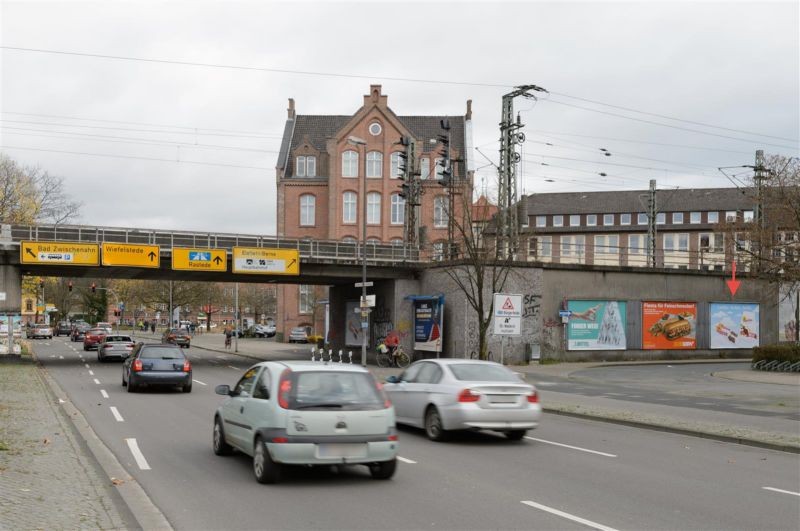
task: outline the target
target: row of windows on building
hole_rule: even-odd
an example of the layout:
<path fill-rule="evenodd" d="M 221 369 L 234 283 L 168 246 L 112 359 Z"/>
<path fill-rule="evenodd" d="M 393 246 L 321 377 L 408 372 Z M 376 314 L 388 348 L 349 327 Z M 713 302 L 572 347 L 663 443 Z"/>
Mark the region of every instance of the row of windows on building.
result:
<path fill-rule="evenodd" d="M 602 219 L 602 226 L 632 225 L 633 213 L 620 213 L 618 214 L 554 215 L 550 216 L 544 215 L 535 215 L 535 227 L 557 227 L 598 226 L 598 222 Z M 693 224 L 707 223 L 712 224 L 719 223 L 719 211 L 700 212 L 700 211 L 689 212 L 688 223 Z M 686 217 L 683 212 L 661 212 L 656 214 L 656 225 L 667 225 L 668 215 L 672 225 L 687 223 Z M 740 219 L 737 211 L 725 211 L 725 222 L 735 222 Z M 636 219 L 636 225 L 647 225 L 649 216 L 645 213 L 638 213 Z M 743 211 L 741 219 L 745 222 L 753 222 L 753 211 Z"/>
<path fill-rule="evenodd" d="M 295 156 L 295 177 L 317 177 L 317 156 Z M 342 152 L 342 159 L 341 176 L 348 178 L 355 178 L 359 176 L 359 152 L 351 150 Z M 369 151 L 366 156 L 366 178 L 383 178 L 383 154 L 378 151 Z M 402 177 L 401 164 L 401 152 L 393 152 L 390 156 L 389 177 L 396 179 Z M 430 178 L 431 172 L 431 158 L 423 157 L 419 160 L 421 179 L 426 180 Z M 442 158 L 434 158 L 434 179 L 441 180 L 443 175 Z"/>
<path fill-rule="evenodd" d="M 594 254 L 620 255 L 623 250 L 627 250 L 627 255 L 646 255 L 649 241 L 647 234 L 633 234 L 627 235 L 627 245 L 624 245 L 626 239 L 614 234 L 594 235 Z M 665 252 L 683 252 L 688 253 L 690 248 L 689 239 L 696 234 L 684 233 L 667 233 L 661 235 L 661 250 Z M 559 246 L 560 256 L 581 256 L 585 254 L 586 242 L 586 235 L 561 235 L 559 239 Z M 543 235 L 528 239 L 528 255 L 533 258 L 549 258 L 553 256 L 553 236 Z M 696 233 L 699 252 L 710 253 L 724 253 L 724 235 L 713 233 Z M 738 245 L 744 247 L 745 243 L 737 238 Z"/>
<path fill-rule="evenodd" d="M 356 224 L 358 220 L 358 193 L 346 190 L 342 195 L 342 224 Z M 316 226 L 316 196 L 312 194 L 304 194 L 299 197 L 300 207 L 300 226 Z M 367 195 L 367 205 L 366 220 L 368 225 L 381 225 L 382 194 L 370 191 Z M 406 201 L 397 193 L 392 193 L 390 199 L 390 211 L 389 216 L 391 225 L 403 225 L 405 220 L 405 207 Z M 447 226 L 447 214 L 446 210 L 447 200 L 446 196 L 437 196 L 434 200 L 434 227 L 443 228 Z"/>

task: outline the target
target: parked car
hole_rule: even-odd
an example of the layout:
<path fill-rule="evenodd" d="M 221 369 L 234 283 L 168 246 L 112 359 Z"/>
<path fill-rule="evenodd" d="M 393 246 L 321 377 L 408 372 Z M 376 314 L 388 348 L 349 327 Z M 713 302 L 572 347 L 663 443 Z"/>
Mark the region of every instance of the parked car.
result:
<path fill-rule="evenodd" d="M 263 324 L 256 324 L 252 329 L 252 335 L 257 338 L 271 337 L 275 336 L 276 332 L 276 326 L 273 324 L 261 325 Z"/>
<path fill-rule="evenodd" d="M 105 332 L 109 334 L 113 333 L 113 328 L 111 324 L 112 323 L 104 322 L 98 322 L 95 326 L 95 328 L 101 328 L 107 331 Z"/>
<path fill-rule="evenodd" d="M 187 330 L 185 329 L 172 328 L 164 332 L 161 339 L 161 342 L 167 344 L 175 344 L 182 348 L 190 348 L 191 337 Z"/>
<path fill-rule="evenodd" d="M 62 321 L 57 324 L 55 331 L 55 335 L 58 337 L 62 335 L 68 336 L 71 334 L 72 328 L 69 322 L 65 321 Z"/>
<path fill-rule="evenodd" d="M 192 368 L 190 360 L 185 356 L 180 348 L 172 344 L 139 343 L 134 348 L 130 356 L 124 360 L 122 372 L 122 384 L 131 393 L 137 390 L 143 385 L 157 385 L 180 386 L 185 394 L 192 391 Z"/>
<path fill-rule="evenodd" d="M 214 415 L 213 448 L 217 455 L 227 455 L 235 448 L 252 457 L 254 474 L 260 483 L 273 483 L 279 480 L 285 465 L 329 465 L 360 464 L 367 465 L 374 479 L 390 479 L 395 472 L 398 447 L 393 407 L 371 374 L 362 366 L 293 361 L 280 362 L 262 362 L 250 367 L 232 389 L 227 385 L 216 386 L 216 393 L 227 397 Z"/>
<path fill-rule="evenodd" d="M 85 332 L 92 328 L 87 324 L 77 324 L 79 325 L 74 325 L 71 332 L 70 339 L 72 342 L 76 342 L 83 341 L 85 337 Z"/>
<path fill-rule="evenodd" d="M 37 324 L 32 326 L 26 334 L 28 338 L 32 339 L 41 338 L 52 339 L 53 335 L 53 329 L 47 325 L 41 324 Z"/>
<path fill-rule="evenodd" d="M 390 375 L 384 388 L 394 405 L 398 423 L 424 428 L 427 436 L 432 440 L 439 441 L 446 439 L 449 432 L 457 430 L 494 430 L 505 434 L 511 440 L 521 440 L 528 430 L 537 427 L 541 416 L 541 408 L 538 394 L 534 386 L 524 381 L 515 373 L 501 364 L 486 361 L 453 359 L 420 360 L 409 366 L 399 377 Z"/>
<path fill-rule="evenodd" d="M 98 344 L 100 343 L 107 332 L 104 328 L 91 328 L 86 331 L 84 335 L 83 346 L 83 350 L 86 351 L 97 348 Z"/>
<path fill-rule="evenodd" d="M 294 327 L 290 332 L 289 339 L 289 343 L 299 342 L 300 343 L 308 343 L 308 338 L 307 329 L 304 327 Z"/>
<path fill-rule="evenodd" d="M 99 362 L 103 362 L 109 358 L 113 358 L 124 359 L 128 357 L 134 348 L 135 344 L 131 337 L 127 335 L 112 335 L 103 336 L 103 340 L 99 344 L 97 350 L 97 357 Z"/>

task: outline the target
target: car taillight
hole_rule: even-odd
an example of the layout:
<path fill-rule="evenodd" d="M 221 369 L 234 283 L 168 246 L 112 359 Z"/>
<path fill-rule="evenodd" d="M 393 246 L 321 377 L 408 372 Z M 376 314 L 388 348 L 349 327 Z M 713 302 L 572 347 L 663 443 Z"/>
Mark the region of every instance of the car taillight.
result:
<path fill-rule="evenodd" d="M 274 437 L 272 440 L 273 443 L 286 443 L 288 442 L 288 438 L 286 437 Z"/>
<path fill-rule="evenodd" d="M 539 401 L 538 393 L 535 390 L 533 391 L 527 395 L 527 399 L 529 403 L 538 403 Z"/>
<path fill-rule="evenodd" d="M 287 368 L 282 374 L 280 379 L 278 395 L 278 401 L 281 408 L 288 409 L 289 405 L 289 394 L 291 390 L 291 371 Z"/>
<path fill-rule="evenodd" d="M 189 360 L 185 360 L 183 366 L 183 372 L 187 372 L 191 371 L 191 364 Z"/>
<path fill-rule="evenodd" d="M 173 340 L 177 337 L 174 335 L 169 335 L 168 338 L 169 340 Z"/>
<path fill-rule="evenodd" d="M 383 386 L 380 382 L 376 381 L 376 387 L 379 393 L 383 399 L 384 401 L 384 408 L 386 409 L 391 408 L 392 404 L 388 397 L 383 388 Z"/>
<path fill-rule="evenodd" d="M 135 359 L 132 365 L 132 369 L 134 372 L 138 372 L 142 371 L 142 364 L 141 360 L 137 359 L 136 361 Z"/>
<path fill-rule="evenodd" d="M 388 438 L 389 441 L 396 441 L 398 440 L 398 436 L 395 434 L 391 435 L 389 435 Z"/>
<path fill-rule="evenodd" d="M 461 391 L 458 396 L 458 402 L 465 403 L 473 402 L 477 402 L 480 398 L 480 394 L 475 393 L 470 389 L 468 388 Z"/>
<path fill-rule="evenodd" d="M 133 349 L 133 345 L 131 344 L 127 345 L 126 344 L 126 349 L 132 350 Z"/>

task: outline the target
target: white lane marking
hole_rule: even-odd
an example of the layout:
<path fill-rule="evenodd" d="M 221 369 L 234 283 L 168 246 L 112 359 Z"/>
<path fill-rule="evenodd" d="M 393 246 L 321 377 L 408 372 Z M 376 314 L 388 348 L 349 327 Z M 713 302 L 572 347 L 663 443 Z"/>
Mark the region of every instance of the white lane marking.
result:
<path fill-rule="evenodd" d="M 116 407 L 112 406 L 111 405 L 110 409 L 117 422 L 123 422 L 124 420 L 120 413 L 118 411 Z"/>
<path fill-rule="evenodd" d="M 574 515 L 531 501 L 521 501 L 521 503 L 562 517 L 602 531 L 616 531 L 615 529 Z"/>
<path fill-rule="evenodd" d="M 64 359 L 64 357 L 63 356 L 59 356 L 59 359 Z"/>
<path fill-rule="evenodd" d="M 95 378 L 94 381 L 95 384 L 100 385 L 100 381 L 99 380 Z"/>
<path fill-rule="evenodd" d="M 400 456 L 397 456 L 397 460 L 398 460 L 404 463 L 413 464 L 417 464 L 417 462 L 410 459 L 405 458 Z"/>
<path fill-rule="evenodd" d="M 227 356 L 223 355 L 219 355 L 215 357 L 218 357 L 216 358 L 223 359 L 227 359 Z"/>
<path fill-rule="evenodd" d="M 141 470 L 149 470 L 151 469 L 148 463 L 139 448 L 137 442 L 135 438 L 127 438 L 125 440 L 137 464 Z"/>
<path fill-rule="evenodd" d="M 85 364 L 85 366 L 88 370 L 90 368 L 89 364 Z"/>
<path fill-rule="evenodd" d="M 789 494 L 791 495 L 800 496 L 800 492 L 794 492 L 781 489 L 779 489 L 771 487 L 762 487 L 763 489 L 780 493 Z"/>
<path fill-rule="evenodd" d="M 617 455 L 583 448 L 541 439 L 528 436 L 525 436 L 525 438 L 531 440 L 553 445 L 595 454 L 603 456 L 616 458 Z"/>
<path fill-rule="evenodd" d="M 552 386 L 556 386 L 559 384 L 555 382 L 537 382 L 534 384 L 538 387 Z"/>
<path fill-rule="evenodd" d="M 100 391 L 101 395 L 105 398 L 109 398 L 109 396 L 105 389 L 101 389 Z"/>
<path fill-rule="evenodd" d="M 206 386 L 207 384 L 195 379 L 193 379 L 193 382 L 195 382 L 201 385 Z"/>
<path fill-rule="evenodd" d="M 94 372 L 91 370 L 88 371 L 89 375 L 94 376 Z"/>
<path fill-rule="evenodd" d="M 240 370 L 239 368 L 231 365 L 228 365 L 229 368 L 236 370 Z"/>

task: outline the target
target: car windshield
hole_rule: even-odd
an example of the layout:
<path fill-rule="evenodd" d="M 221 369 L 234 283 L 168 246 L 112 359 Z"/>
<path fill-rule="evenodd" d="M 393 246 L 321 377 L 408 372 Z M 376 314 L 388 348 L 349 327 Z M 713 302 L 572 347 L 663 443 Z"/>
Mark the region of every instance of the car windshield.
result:
<path fill-rule="evenodd" d="M 502 366 L 489 363 L 467 363 L 463 364 L 453 364 L 447 365 L 455 378 L 462 381 L 478 381 L 501 382 L 519 382 L 520 380 L 516 374 Z"/>
<path fill-rule="evenodd" d="M 180 349 L 176 347 L 167 348 L 161 347 L 155 348 L 146 348 L 142 349 L 139 358 L 144 359 L 184 359 L 184 355 Z"/>
<path fill-rule="evenodd" d="M 96 335 L 105 334 L 105 330 L 101 328 L 95 328 L 87 331 L 87 333 L 94 335 Z"/>
<path fill-rule="evenodd" d="M 293 328 L 291 333 L 302 334 L 306 333 L 306 332 L 305 328 Z"/>
<path fill-rule="evenodd" d="M 289 409 L 326 409 L 361 410 L 384 409 L 384 403 L 372 376 L 367 373 L 327 371 L 303 371 L 293 373 L 293 380 L 289 399 Z"/>
<path fill-rule="evenodd" d="M 117 335 L 113 336 L 106 336 L 105 339 L 106 342 L 132 342 L 132 340 L 130 336 Z"/>

